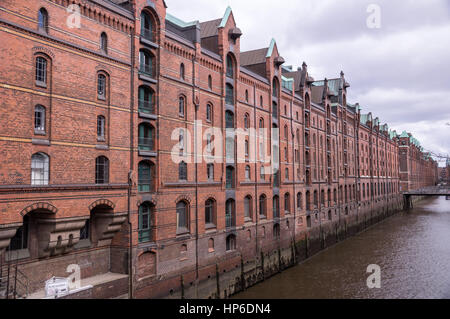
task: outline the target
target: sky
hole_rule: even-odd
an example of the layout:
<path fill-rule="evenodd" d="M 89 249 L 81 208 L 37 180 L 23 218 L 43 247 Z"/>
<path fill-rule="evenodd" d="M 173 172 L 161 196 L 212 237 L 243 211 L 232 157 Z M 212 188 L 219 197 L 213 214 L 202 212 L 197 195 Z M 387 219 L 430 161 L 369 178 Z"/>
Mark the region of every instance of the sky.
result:
<path fill-rule="evenodd" d="M 237 25 L 243 33 L 241 40 L 241 51 L 268 47 L 272 38 L 276 40 L 278 50 L 286 61 L 285 65 L 297 68 L 305 61 L 309 72 L 315 80 L 338 77 L 341 69 L 350 85 L 347 100 L 351 103 L 359 103 L 363 108 L 362 113 L 372 112 L 374 117 L 378 116 L 382 124 L 386 123 L 398 132 L 408 131 L 420 141 L 425 150 L 444 155 L 450 155 L 450 0 L 241 0 L 165 0 L 169 13 L 185 21 L 204 21 L 221 18 L 227 7 L 231 6 Z"/>

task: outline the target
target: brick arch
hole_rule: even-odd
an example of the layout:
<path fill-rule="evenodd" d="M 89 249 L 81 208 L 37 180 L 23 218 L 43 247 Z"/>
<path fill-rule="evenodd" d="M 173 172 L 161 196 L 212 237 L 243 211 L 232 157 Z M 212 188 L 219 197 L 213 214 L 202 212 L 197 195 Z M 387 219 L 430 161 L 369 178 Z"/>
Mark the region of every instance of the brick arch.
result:
<path fill-rule="evenodd" d="M 36 202 L 38 203 L 34 203 L 24 208 L 20 213 L 21 216 L 24 216 L 30 212 L 38 209 L 50 211 L 50 212 L 55 214 L 59 211 L 58 210 L 56 207 L 49 203 L 43 202 Z"/>
<path fill-rule="evenodd" d="M 96 207 L 102 205 L 108 206 L 113 209 L 115 208 L 115 204 L 109 200 L 107 199 L 101 199 L 97 200 L 90 205 L 89 206 L 89 211 L 91 211 Z"/>
<path fill-rule="evenodd" d="M 180 201 L 184 201 L 188 203 L 189 205 L 191 202 L 191 198 L 189 196 L 185 195 L 181 195 L 177 197 L 175 201 L 175 203 L 178 203 Z"/>
<path fill-rule="evenodd" d="M 137 207 L 139 207 L 143 204 L 147 202 L 151 204 L 156 207 L 157 203 L 157 201 L 156 200 L 152 198 L 153 199 L 138 200 L 137 203 Z"/>

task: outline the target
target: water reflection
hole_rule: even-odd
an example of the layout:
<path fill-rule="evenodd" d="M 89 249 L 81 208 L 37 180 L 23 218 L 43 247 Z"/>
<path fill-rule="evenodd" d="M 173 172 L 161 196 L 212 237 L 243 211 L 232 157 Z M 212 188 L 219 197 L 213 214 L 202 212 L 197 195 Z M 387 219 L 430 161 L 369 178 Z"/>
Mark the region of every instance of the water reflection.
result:
<path fill-rule="evenodd" d="M 345 241 L 331 247 L 299 265 L 269 279 L 235 296 L 235 298 L 450 298 L 450 201 L 441 197 L 428 199 L 416 204 L 414 209 L 409 212 L 400 213 Z M 366 269 L 369 264 L 378 264 L 381 268 L 381 289 L 369 289 L 366 284 L 367 276 Z"/>

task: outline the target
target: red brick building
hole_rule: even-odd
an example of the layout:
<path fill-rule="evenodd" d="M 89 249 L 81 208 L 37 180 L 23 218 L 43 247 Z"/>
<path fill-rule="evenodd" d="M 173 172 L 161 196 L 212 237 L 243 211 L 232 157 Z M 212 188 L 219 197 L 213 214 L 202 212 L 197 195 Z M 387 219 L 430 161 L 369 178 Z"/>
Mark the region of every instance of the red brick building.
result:
<path fill-rule="evenodd" d="M 28 280 L 30 292 L 42 289 L 45 281 L 53 276 L 67 276 L 67 267 L 74 263 L 81 267 L 81 278 L 96 283 L 89 297 L 111 297 L 129 293 L 138 298 L 172 296 L 224 297 L 239 289 L 234 283 L 236 270 L 254 266 L 244 285 L 251 285 L 266 273 L 296 260 L 297 242 L 306 238 L 321 238 L 321 246 L 335 228 L 345 230 L 401 206 L 401 191 L 435 184 L 435 164 L 409 136 L 398 135 L 360 107 L 347 102 L 348 83 L 342 73 L 335 79 L 316 81 L 309 76 L 306 63 L 297 70 L 283 66 L 284 62 L 274 39 L 265 48 L 244 52 L 240 50 L 241 32 L 230 8 L 219 19 L 203 22 L 184 22 L 166 12 L 167 6 L 163 0 L 100 0 L 78 1 L 56 0 L 20 1 L 4 0 L 0 5 L 0 29 L 3 45 L 0 54 L 2 62 L 0 136 L 0 258 L 2 265 L 14 263 Z M 101 289 L 106 284 L 115 289 Z"/>

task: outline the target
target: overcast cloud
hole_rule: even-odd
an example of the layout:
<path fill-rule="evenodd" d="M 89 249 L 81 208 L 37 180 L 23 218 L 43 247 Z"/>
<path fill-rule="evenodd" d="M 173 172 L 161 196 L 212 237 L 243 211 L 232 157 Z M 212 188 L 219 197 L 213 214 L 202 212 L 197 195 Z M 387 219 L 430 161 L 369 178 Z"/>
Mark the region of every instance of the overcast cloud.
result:
<path fill-rule="evenodd" d="M 223 17 L 227 5 L 231 6 L 238 26 L 242 31 L 241 50 L 250 50 L 268 46 L 272 37 L 276 40 L 279 51 L 286 61 L 285 65 L 300 66 L 303 61 L 307 62 L 309 72 L 316 80 L 337 77 L 342 69 L 350 86 L 347 100 L 352 103 L 359 102 L 365 112 L 371 111 L 374 116 L 398 131 L 406 130 L 418 138 L 424 148 L 440 154 L 450 154 L 450 0 L 281 0 L 277 1 L 269 0 L 166 0 L 168 12 L 186 21 L 205 21 Z M 369 4 L 377 4 L 381 10 L 381 28 L 368 28 L 366 22 L 370 15 L 367 11 Z"/>

